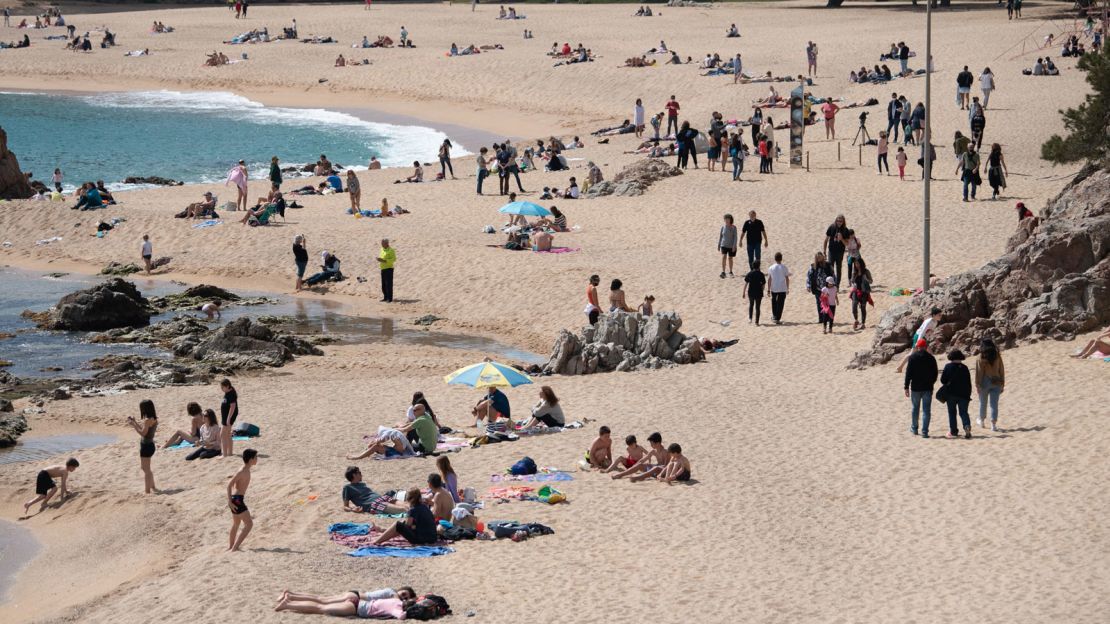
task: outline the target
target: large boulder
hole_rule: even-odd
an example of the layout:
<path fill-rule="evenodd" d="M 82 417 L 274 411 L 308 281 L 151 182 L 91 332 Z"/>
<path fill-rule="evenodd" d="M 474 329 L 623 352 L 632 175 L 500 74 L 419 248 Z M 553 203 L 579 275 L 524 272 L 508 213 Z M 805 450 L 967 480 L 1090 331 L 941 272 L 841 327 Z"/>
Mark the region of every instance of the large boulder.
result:
<path fill-rule="evenodd" d="M 262 324 L 253 324 L 249 318 L 242 317 L 229 323 L 213 333 L 191 349 L 191 356 L 198 360 L 217 363 L 230 369 L 270 367 L 280 367 L 296 354 L 322 355 L 322 351 L 306 341 L 297 337 L 279 334 Z"/>
<path fill-rule="evenodd" d="M 592 198 L 609 195 L 634 196 L 642 195 L 654 182 L 673 176 L 682 175 L 683 171 L 660 159 L 643 159 L 623 169 L 610 181 L 603 181 L 589 188 L 585 194 L 586 198 Z"/>
<path fill-rule="evenodd" d="M 613 371 L 626 371 L 642 369 L 652 369 L 697 362 L 706 357 L 697 337 L 687 337 L 679 331 L 682 321 L 676 313 L 659 313 L 647 318 L 638 313 L 618 312 L 601 315 L 596 325 L 584 327 L 577 335 L 567 330 L 562 330 L 556 339 L 550 359 L 543 369 L 544 373 L 574 375 Z"/>
<path fill-rule="evenodd" d="M 28 199 L 34 195 L 33 191 L 27 176 L 20 169 L 16 155 L 8 150 L 6 132 L 0 127 L 0 199 L 10 200 L 15 199 Z"/>
<path fill-rule="evenodd" d="M 20 435 L 27 431 L 28 427 L 26 419 L 22 414 L 5 413 L 0 415 L 0 448 L 10 447 L 15 445 Z"/>
<path fill-rule="evenodd" d="M 150 312 L 147 301 L 133 284 L 119 278 L 114 278 L 95 286 L 69 294 L 60 299 L 54 308 L 42 315 L 32 315 L 40 327 L 51 330 L 102 331 L 115 328 L 144 326 L 149 324 Z"/>
<path fill-rule="evenodd" d="M 914 297 L 910 302 L 890 308 L 879 322 L 871 349 L 858 353 L 850 366 L 856 368 L 885 363 L 908 348 L 914 331 L 933 306 L 941 309 L 943 316 L 930 348 L 935 354 L 956 347 L 974 352 L 981 338 L 990 338 L 1005 348 L 1046 338 L 1065 340 L 1110 323 L 1110 170 L 1088 166 L 1035 218 L 1028 218 L 1019 224 L 1018 231 L 1008 240 L 1005 254 L 980 268 L 948 278 L 941 285 Z"/>

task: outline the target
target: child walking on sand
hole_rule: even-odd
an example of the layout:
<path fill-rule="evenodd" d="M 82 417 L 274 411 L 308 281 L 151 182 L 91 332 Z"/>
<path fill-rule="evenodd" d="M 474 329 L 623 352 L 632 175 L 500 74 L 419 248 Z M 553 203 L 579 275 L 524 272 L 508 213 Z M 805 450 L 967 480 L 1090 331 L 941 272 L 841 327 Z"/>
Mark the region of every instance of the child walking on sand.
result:
<path fill-rule="evenodd" d="M 820 292 L 821 317 L 823 328 L 823 333 L 832 333 L 836 309 L 838 302 L 838 287 L 834 277 L 830 276 L 826 278 L 826 285 Z"/>
<path fill-rule="evenodd" d="M 67 496 L 67 481 L 69 473 L 80 467 L 77 458 L 69 458 L 64 465 L 51 466 L 39 471 L 36 480 L 36 497 L 24 504 L 24 513 L 28 513 L 30 507 L 41 501 L 40 512 L 44 510 L 52 497 L 58 492 L 58 486 L 53 479 L 58 477 L 61 481 L 60 488 L 60 499 L 63 503 Z"/>
<path fill-rule="evenodd" d="M 241 550 L 241 545 L 249 534 L 253 526 L 253 520 L 244 499 L 251 480 L 251 468 L 257 464 L 257 451 L 249 448 L 244 450 L 242 456 L 244 464 L 227 485 L 228 503 L 233 517 L 233 521 L 229 535 L 229 552 L 237 552 Z"/>
<path fill-rule="evenodd" d="M 900 180 L 904 180 L 905 168 L 908 159 L 906 154 L 904 148 L 900 146 L 897 151 L 895 159 L 896 161 Z"/>

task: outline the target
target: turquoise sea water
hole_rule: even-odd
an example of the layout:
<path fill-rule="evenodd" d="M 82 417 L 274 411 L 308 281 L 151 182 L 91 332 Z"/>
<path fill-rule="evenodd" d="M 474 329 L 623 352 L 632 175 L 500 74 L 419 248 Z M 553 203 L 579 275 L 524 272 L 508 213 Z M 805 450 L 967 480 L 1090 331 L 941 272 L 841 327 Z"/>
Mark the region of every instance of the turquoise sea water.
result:
<path fill-rule="evenodd" d="M 247 162 L 253 178 L 266 178 L 271 156 L 277 155 L 284 166 L 315 162 L 323 152 L 333 163 L 364 170 L 371 156 L 377 156 L 384 166 L 409 166 L 412 161 L 433 159 L 445 135 L 431 128 L 369 122 L 344 113 L 326 110 L 270 107 L 227 92 L 144 91 L 80 95 L 28 93 L 0 93 L 0 123 L 7 132 L 9 148 L 17 154 L 22 170 L 49 185 L 54 168 L 61 168 L 67 190 L 87 181 L 103 180 L 115 191 L 129 188 L 121 183 L 127 176 L 158 176 L 193 183 L 219 182 L 240 158 Z"/>

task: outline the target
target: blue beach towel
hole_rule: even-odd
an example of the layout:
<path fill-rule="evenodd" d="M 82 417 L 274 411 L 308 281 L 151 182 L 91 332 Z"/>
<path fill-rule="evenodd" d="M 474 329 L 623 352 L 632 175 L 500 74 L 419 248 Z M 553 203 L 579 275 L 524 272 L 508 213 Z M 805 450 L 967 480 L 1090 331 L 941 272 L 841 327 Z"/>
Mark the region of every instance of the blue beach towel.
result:
<path fill-rule="evenodd" d="M 351 536 L 366 535 L 370 534 L 370 525 L 365 523 L 357 523 L 342 522 L 331 524 L 328 528 L 329 533 Z"/>
<path fill-rule="evenodd" d="M 223 223 L 222 220 L 207 220 L 200 223 L 194 224 L 192 227 L 195 229 L 212 227 Z"/>
<path fill-rule="evenodd" d="M 167 446 L 168 450 L 178 450 L 188 448 L 192 448 L 196 446 L 188 441 L 184 440 L 173 446 L 168 447 Z M 251 438 L 243 436 L 233 436 L 232 441 L 247 441 L 251 439 Z"/>
<path fill-rule="evenodd" d="M 347 552 L 348 555 L 354 557 L 381 557 L 404 558 L 424 558 L 443 555 L 454 552 L 454 549 L 442 546 L 417 546 L 406 548 L 387 547 L 377 546 L 368 546 Z"/>

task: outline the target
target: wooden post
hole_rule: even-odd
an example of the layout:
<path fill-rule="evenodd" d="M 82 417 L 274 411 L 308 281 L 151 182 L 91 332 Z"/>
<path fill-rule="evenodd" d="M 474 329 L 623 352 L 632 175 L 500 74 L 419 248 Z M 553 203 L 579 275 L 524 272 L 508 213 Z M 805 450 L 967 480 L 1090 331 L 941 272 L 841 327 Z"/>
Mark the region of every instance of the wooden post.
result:
<path fill-rule="evenodd" d="M 841 160 L 841 145 L 838 140 L 837 144 L 838 152 L 838 162 L 842 161 Z"/>
<path fill-rule="evenodd" d="M 807 173 L 810 172 L 810 161 L 809 152 L 807 149 L 806 154 L 806 162 L 805 166 Z"/>
<path fill-rule="evenodd" d="M 862 142 L 859 146 L 859 165 L 862 166 Z"/>

